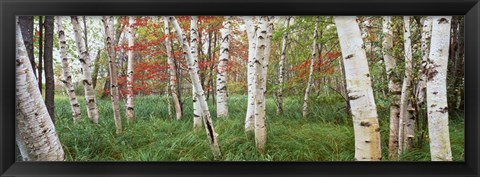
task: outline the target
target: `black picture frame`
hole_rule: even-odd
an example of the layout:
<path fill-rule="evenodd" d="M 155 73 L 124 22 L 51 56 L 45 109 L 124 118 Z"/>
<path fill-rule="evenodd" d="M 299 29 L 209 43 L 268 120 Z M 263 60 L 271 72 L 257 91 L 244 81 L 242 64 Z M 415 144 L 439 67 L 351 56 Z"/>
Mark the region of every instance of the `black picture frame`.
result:
<path fill-rule="evenodd" d="M 0 0 L 1 19 L 0 24 L 1 33 L 0 40 L 0 128 L 0 176 L 140 176 L 459 176 L 468 177 L 479 176 L 479 131 L 480 125 L 478 119 L 479 98 L 478 89 L 479 78 L 480 22 L 480 4 L 478 0 L 256 0 L 201 0 L 82 0 Z M 460 162 L 84 162 L 15 162 L 14 118 L 15 114 L 15 15 L 465 15 L 465 90 L 466 94 L 465 113 L 465 162 Z"/>

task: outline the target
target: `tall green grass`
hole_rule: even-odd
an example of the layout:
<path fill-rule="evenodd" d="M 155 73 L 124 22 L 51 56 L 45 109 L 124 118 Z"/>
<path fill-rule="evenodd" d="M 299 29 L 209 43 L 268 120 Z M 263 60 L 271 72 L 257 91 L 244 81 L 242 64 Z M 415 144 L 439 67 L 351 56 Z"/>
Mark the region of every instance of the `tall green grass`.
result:
<path fill-rule="evenodd" d="M 183 119 L 178 121 L 168 115 L 166 98 L 161 96 L 144 96 L 135 98 L 135 108 L 136 120 L 128 123 L 125 117 L 124 101 L 120 105 L 124 132 L 116 136 L 112 113 L 111 103 L 109 99 L 97 99 L 100 115 L 99 125 L 93 124 L 88 120 L 83 97 L 78 97 L 82 107 L 82 120 L 74 125 L 67 97 L 56 96 L 55 102 L 56 128 L 66 154 L 67 160 L 72 161 L 209 161 L 213 160 L 204 129 L 194 132 L 192 122 L 192 102 L 190 98 L 184 97 L 184 114 Z M 221 160 L 230 161 L 352 161 L 354 156 L 354 140 L 351 119 L 345 112 L 345 105 L 341 98 L 332 95 L 328 96 L 312 97 L 309 106 L 309 114 L 307 118 L 302 118 L 302 97 L 284 97 L 284 111 L 283 115 L 277 115 L 275 100 L 267 97 L 267 152 L 264 156 L 255 151 L 254 140 L 246 136 L 243 131 L 245 115 L 247 104 L 247 97 L 234 95 L 228 98 L 230 116 L 225 119 L 217 119 L 215 106 L 209 101 L 209 105 L 223 156 Z M 464 131 L 463 114 L 454 114 L 450 126 L 450 133 L 454 161 L 464 161 Z M 387 160 L 388 128 L 388 102 L 377 101 L 377 106 L 381 127 L 383 160 Z M 430 161 L 428 139 L 422 145 L 414 148 L 402 156 L 403 161 Z"/>

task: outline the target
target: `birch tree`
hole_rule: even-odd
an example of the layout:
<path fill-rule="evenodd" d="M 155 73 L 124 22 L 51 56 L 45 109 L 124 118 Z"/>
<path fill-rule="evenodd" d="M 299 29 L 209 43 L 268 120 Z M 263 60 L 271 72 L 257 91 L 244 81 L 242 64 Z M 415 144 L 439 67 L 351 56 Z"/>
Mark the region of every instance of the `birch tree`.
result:
<path fill-rule="evenodd" d="M 84 85 L 85 97 L 86 102 L 87 106 L 87 112 L 88 116 L 92 122 L 97 123 L 99 118 L 98 109 L 96 103 L 96 99 L 95 92 L 92 85 L 91 72 L 90 73 L 91 63 L 90 56 L 86 49 L 84 41 L 82 38 L 81 30 L 82 31 L 81 27 L 79 24 L 77 16 L 71 16 L 71 22 L 74 29 L 75 39 L 79 56 L 79 60 L 81 64 L 83 71 L 83 76 L 82 80 Z"/>
<path fill-rule="evenodd" d="M 428 16 L 427 16 L 422 19 L 423 20 L 423 24 L 421 38 L 421 45 L 422 57 L 421 72 L 419 78 L 418 87 L 416 95 L 417 101 L 417 108 L 419 108 L 423 104 L 425 100 L 427 76 L 427 64 L 428 60 L 431 35 L 432 25 L 432 18 Z"/>
<path fill-rule="evenodd" d="M 253 87 L 254 93 L 254 107 L 255 105 L 254 117 L 255 125 L 254 123 L 255 143 L 257 151 L 264 155 L 266 151 L 267 133 L 265 107 L 265 93 L 266 89 L 263 83 L 267 76 L 263 72 L 266 61 L 266 57 L 267 39 L 268 17 L 262 15 L 259 19 L 259 28 L 256 32 L 256 38 L 257 42 L 255 52 L 254 64 L 255 70 L 255 83 Z"/>
<path fill-rule="evenodd" d="M 244 19 L 245 23 L 249 46 L 248 57 L 247 77 L 248 91 L 248 99 L 246 116 L 245 123 L 245 131 L 247 135 L 253 134 L 255 128 L 254 122 L 255 106 L 254 97 L 255 93 L 254 89 L 255 79 L 255 57 L 256 45 L 257 27 L 256 22 L 253 16 L 245 16 Z"/>
<path fill-rule="evenodd" d="M 397 66 L 396 64 L 396 60 L 393 56 L 393 36 L 392 23 L 391 16 L 384 16 L 383 19 L 382 32 L 383 30 L 383 40 L 382 44 L 383 58 L 384 59 L 387 76 L 389 93 L 390 93 L 390 101 L 391 99 L 390 108 L 389 131 L 389 137 L 388 152 L 390 160 L 396 160 L 398 151 L 398 137 L 399 129 L 398 131 L 399 123 L 399 111 L 401 87 L 398 79 L 394 71 Z"/>
<path fill-rule="evenodd" d="M 169 19 L 172 23 L 174 27 L 179 41 L 182 48 L 183 54 L 187 60 L 189 68 L 189 72 L 190 78 L 192 82 L 195 86 L 195 94 L 198 99 L 202 113 L 202 117 L 204 125 L 206 132 L 214 158 L 217 159 L 221 158 L 221 152 L 218 143 L 218 135 L 215 131 L 207 103 L 205 98 L 205 94 L 203 89 L 201 83 L 198 73 L 198 67 L 194 67 L 198 61 L 194 59 L 191 53 L 191 49 L 188 43 L 188 41 L 175 17 L 171 16 L 170 15 Z"/>
<path fill-rule="evenodd" d="M 16 35 L 16 82 L 15 86 L 16 90 L 16 107 L 17 111 L 16 116 L 16 141 L 23 159 L 25 161 L 64 161 L 64 152 L 60 141 L 58 137 L 53 123 L 48 113 L 47 109 L 40 92 L 37 86 L 37 82 L 26 50 L 19 24 L 17 18 Z"/>
<path fill-rule="evenodd" d="M 174 105 L 176 114 L 176 118 L 177 120 L 181 119 L 182 115 L 182 110 L 178 94 L 177 85 L 176 66 L 172 54 L 172 50 L 170 42 L 170 37 L 171 39 L 170 33 L 169 20 L 167 17 L 163 17 L 164 19 L 164 24 L 165 28 L 164 29 L 164 33 L 167 37 L 165 38 L 165 42 L 167 57 L 167 63 L 169 67 L 169 78 L 170 92 L 171 90 Z"/>
<path fill-rule="evenodd" d="M 411 114 L 412 104 L 409 99 L 411 90 L 412 72 L 413 63 L 412 60 L 412 52 L 410 34 L 410 16 L 404 16 L 404 43 L 405 65 L 405 75 L 403 81 L 401 92 L 400 105 L 399 130 L 398 136 L 399 146 L 398 151 L 398 155 L 402 155 L 406 150 L 410 148 L 409 142 L 413 140 L 414 135 L 412 131 L 414 127 L 415 123 Z"/>
<path fill-rule="evenodd" d="M 278 83 L 277 100 L 277 113 L 279 114 L 283 113 L 283 94 L 284 74 L 284 65 L 286 56 L 286 52 L 288 36 L 288 31 L 285 31 L 283 35 L 282 41 L 281 54 L 279 61 L 278 79 Z M 291 16 L 286 16 L 285 19 L 285 28 L 288 29 Z"/>
<path fill-rule="evenodd" d="M 221 39 L 220 54 L 218 66 L 217 71 L 217 82 L 216 86 L 217 96 L 217 117 L 221 118 L 222 117 L 228 117 L 227 91 L 227 67 L 229 56 L 229 49 L 230 21 L 229 17 L 224 17 L 223 28 L 220 30 L 221 34 Z"/>
<path fill-rule="evenodd" d="M 80 106 L 76 97 L 75 91 L 72 82 L 72 78 L 70 70 L 68 54 L 67 53 L 67 46 L 65 38 L 65 33 L 63 25 L 62 19 L 60 16 L 56 16 L 55 20 L 57 24 L 57 31 L 60 51 L 60 55 L 62 63 L 62 78 L 61 82 L 62 82 L 68 95 L 72 112 L 73 122 L 77 122 L 81 119 L 81 115 Z"/>
<path fill-rule="evenodd" d="M 113 16 L 103 16 L 102 20 L 104 24 L 105 32 L 105 38 L 106 46 L 108 53 L 109 60 L 110 82 L 111 82 L 110 87 L 110 93 L 111 97 L 112 105 L 114 120 L 116 128 L 116 133 L 118 134 L 122 133 L 122 127 L 120 111 L 119 102 L 119 98 L 117 78 L 117 65 L 116 54 L 114 46 L 114 33 L 114 29 L 113 25 L 114 21 Z"/>
<path fill-rule="evenodd" d="M 427 67 L 427 89 L 426 93 L 427 99 L 428 128 L 430 141 L 430 145 L 431 161 L 452 161 L 452 154 L 450 144 L 448 120 L 448 110 L 446 82 L 449 50 L 450 38 L 451 16 L 436 16 L 432 18 L 432 23 L 431 44 Z"/>
<path fill-rule="evenodd" d="M 313 36 L 312 49 L 310 59 L 310 63 L 308 79 L 307 84 L 305 91 L 303 103 L 303 110 L 302 112 L 303 118 L 306 118 L 307 114 L 308 106 L 308 100 L 309 94 L 311 87 L 313 84 L 313 74 L 315 61 L 316 55 L 316 48 L 317 46 L 316 41 L 318 33 L 318 17 L 316 17 L 315 27 Z"/>
<path fill-rule="evenodd" d="M 197 61 L 198 59 L 198 48 L 197 50 L 198 44 L 198 27 L 197 29 L 198 18 L 197 16 L 193 16 L 191 17 L 190 30 L 190 43 L 191 47 L 190 51 L 194 60 Z M 192 81 L 192 89 L 193 109 L 193 115 L 194 115 L 193 119 L 193 123 L 194 129 L 198 129 L 201 128 L 202 124 L 202 115 L 203 117 L 201 110 L 198 100 L 195 93 L 195 85 Z M 198 67 L 198 62 L 195 62 L 193 67 L 199 68 Z M 199 70 L 197 73 L 198 74 Z"/>
<path fill-rule="evenodd" d="M 127 92 L 126 111 L 126 115 L 127 119 L 131 121 L 132 120 L 134 119 L 134 93 L 133 89 L 134 75 L 134 59 L 133 52 L 134 40 L 135 36 L 134 33 L 133 24 L 135 23 L 134 18 L 133 16 L 129 16 L 128 19 L 129 24 L 127 30 L 128 47 L 127 52 L 128 61 L 127 72 Z"/>
<path fill-rule="evenodd" d="M 335 16 L 334 19 L 337 29 L 344 63 L 347 91 L 352 113 L 354 130 L 355 144 L 355 160 L 360 161 L 377 161 L 381 159 L 380 129 L 379 126 L 375 102 L 372 89 L 368 64 L 365 51 L 362 47 L 363 43 L 360 30 L 355 17 L 349 16 Z"/>

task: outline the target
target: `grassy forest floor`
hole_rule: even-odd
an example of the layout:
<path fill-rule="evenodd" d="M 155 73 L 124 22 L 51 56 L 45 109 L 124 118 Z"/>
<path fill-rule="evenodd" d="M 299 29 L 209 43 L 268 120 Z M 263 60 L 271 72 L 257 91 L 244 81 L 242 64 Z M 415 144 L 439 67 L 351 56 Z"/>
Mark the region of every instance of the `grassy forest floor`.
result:
<path fill-rule="evenodd" d="M 98 99 L 100 117 L 99 125 L 94 125 L 88 120 L 83 96 L 78 98 L 82 106 L 82 120 L 77 124 L 73 124 L 68 97 L 57 95 L 55 99 L 55 124 L 68 161 L 209 161 L 213 159 L 203 128 L 196 132 L 192 129 L 192 102 L 190 97 L 184 97 L 184 118 L 179 121 L 168 115 L 166 97 L 160 96 L 136 96 L 135 101 L 135 108 L 136 120 L 128 123 L 125 117 L 124 101 L 120 103 L 124 133 L 116 136 L 110 99 Z M 243 126 L 247 103 L 247 96 L 230 95 L 228 99 L 230 117 L 226 119 L 216 119 L 215 107 L 209 99 L 209 104 L 223 157 L 224 161 L 352 161 L 354 156 L 354 143 L 353 128 L 350 117 L 345 113 L 345 104 L 341 97 L 329 96 L 312 97 L 309 106 L 309 114 L 306 119 L 302 119 L 302 97 L 284 97 L 284 115 L 276 115 L 276 104 L 273 98 L 267 97 L 267 151 L 266 155 L 260 155 L 255 149 L 253 138 L 249 138 L 245 135 Z M 450 134 L 453 158 L 456 161 L 464 161 L 464 122 L 463 113 L 450 112 Z M 377 108 L 380 119 L 383 160 L 387 159 L 389 101 L 377 100 Z M 420 143 L 416 143 L 415 147 L 403 156 L 401 160 L 410 161 L 430 161 L 428 138 Z"/>

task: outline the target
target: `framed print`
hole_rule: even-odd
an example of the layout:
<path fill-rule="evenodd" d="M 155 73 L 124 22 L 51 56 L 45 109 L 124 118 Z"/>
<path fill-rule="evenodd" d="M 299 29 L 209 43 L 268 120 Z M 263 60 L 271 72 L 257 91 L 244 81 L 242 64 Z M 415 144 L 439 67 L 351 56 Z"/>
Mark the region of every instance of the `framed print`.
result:
<path fill-rule="evenodd" d="M 156 1 L 152 0 L 136 1 L 121 0 L 103 1 L 4 1 L 0 3 L 1 19 L 1 67 L 0 172 L 2 176 L 233 176 L 372 176 L 478 176 L 478 83 L 479 5 L 477 0 L 462 1 L 446 0 L 396 1 L 330 1 L 326 0 L 276 1 Z"/>

